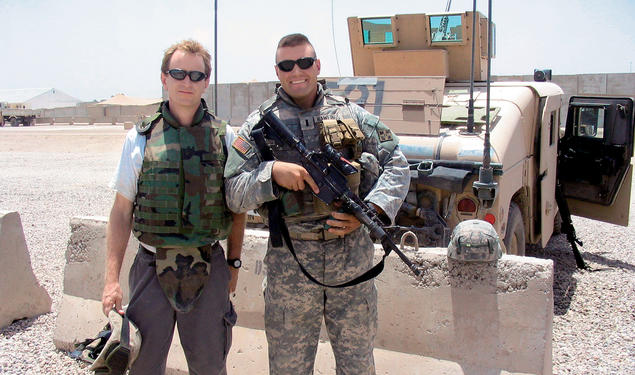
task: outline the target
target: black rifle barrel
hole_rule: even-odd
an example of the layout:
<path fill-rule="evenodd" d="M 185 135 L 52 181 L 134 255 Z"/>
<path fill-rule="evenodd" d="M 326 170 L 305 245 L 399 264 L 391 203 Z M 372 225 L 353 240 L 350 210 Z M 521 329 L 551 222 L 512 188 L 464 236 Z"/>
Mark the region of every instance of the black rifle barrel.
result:
<path fill-rule="evenodd" d="M 417 276 L 421 276 L 422 272 L 409 259 L 392 241 L 389 236 L 379 224 L 380 220 L 372 211 L 370 207 L 360 199 L 344 184 L 341 186 L 333 182 L 331 176 L 327 175 L 325 171 L 333 171 L 333 168 L 329 168 L 325 165 L 318 165 L 318 159 L 314 158 L 314 153 L 308 151 L 304 145 L 287 127 L 277 116 L 268 110 L 263 116 L 261 121 L 272 130 L 279 139 L 288 145 L 296 149 L 302 157 L 306 164 L 307 171 L 315 181 L 321 185 L 320 193 L 316 196 L 329 205 L 332 201 L 329 197 L 333 197 L 341 201 L 344 209 L 354 215 L 361 223 L 365 225 L 373 236 L 381 242 L 387 252 L 394 251 L 400 258 Z M 331 192 L 321 191 L 325 188 Z"/>

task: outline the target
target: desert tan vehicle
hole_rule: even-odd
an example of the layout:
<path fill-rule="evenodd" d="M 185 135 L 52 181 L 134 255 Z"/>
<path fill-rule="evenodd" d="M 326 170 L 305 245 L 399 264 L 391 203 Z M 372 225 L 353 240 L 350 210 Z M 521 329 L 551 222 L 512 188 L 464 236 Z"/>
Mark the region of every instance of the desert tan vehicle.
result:
<path fill-rule="evenodd" d="M 12 104 L 4 102 L 0 102 L 0 127 L 6 124 L 10 124 L 12 126 L 19 126 L 21 123 L 24 126 L 28 126 L 35 125 L 36 118 L 37 116 L 35 111 L 31 109 L 26 105 L 22 104 Z"/>
<path fill-rule="evenodd" d="M 600 97 L 593 98 L 573 97 L 569 104 L 565 135 L 560 139 L 561 109 L 563 102 L 563 90 L 552 82 L 511 82 L 486 84 L 488 61 L 488 21 L 481 13 L 465 12 L 430 15 L 414 14 L 348 19 L 352 57 L 355 78 L 326 78 L 328 87 L 334 92 L 347 97 L 381 118 L 400 137 L 400 147 L 411 163 L 411 188 L 394 226 L 390 229 L 397 242 L 407 230 L 415 233 L 419 246 L 447 246 L 452 229 L 463 220 L 478 218 L 491 222 L 504 241 L 507 253 L 524 255 L 526 244 L 546 245 L 552 235 L 559 210 L 556 200 L 557 177 L 572 214 L 622 225 L 628 224 L 633 148 L 633 99 Z M 469 122 L 468 109 L 471 96 L 474 104 L 474 122 Z M 470 80 L 472 47 L 474 50 L 474 80 Z M 490 182 L 478 182 L 481 173 L 492 176 Z M 486 113 L 489 107 L 489 132 L 486 136 Z M 489 138 L 489 152 L 484 151 L 484 139 Z M 543 70 L 534 75 L 542 79 Z M 489 90 L 489 106 L 486 102 Z"/>

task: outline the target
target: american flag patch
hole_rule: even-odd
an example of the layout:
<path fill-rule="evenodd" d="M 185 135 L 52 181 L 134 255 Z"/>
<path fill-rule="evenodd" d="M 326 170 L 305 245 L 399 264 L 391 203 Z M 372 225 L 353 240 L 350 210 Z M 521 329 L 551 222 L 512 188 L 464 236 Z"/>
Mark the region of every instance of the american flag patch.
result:
<path fill-rule="evenodd" d="M 251 146 L 248 141 L 243 138 L 242 136 L 238 136 L 234 141 L 231 146 L 237 151 L 244 156 L 251 150 Z"/>

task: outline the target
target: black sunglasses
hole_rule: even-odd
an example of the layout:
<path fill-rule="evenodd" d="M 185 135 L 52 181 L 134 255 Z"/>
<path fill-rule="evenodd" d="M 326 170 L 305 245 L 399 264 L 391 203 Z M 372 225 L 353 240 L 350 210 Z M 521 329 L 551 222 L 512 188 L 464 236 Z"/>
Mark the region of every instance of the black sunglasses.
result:
<path fill-rule="evenodd" d="M 296 60 L 284 60 L 277 63 L 279 69 L 285 72 L 289 72 L 293 70 L 295 63 L 302 69 L 307 69 L 311 67 L 316 59 L 312 57 L 304 57 Z"/>
<path fill-rule="evenodd" d="M 180 69 L 171 69 L 165 72 L 165 73 L 170 75 L 173 78 L 177 80 L 184 80 L 187 75 L 192 82 L 198 82 L 208 77 L 205 73 L 198 71 L 188 71 Z"/>

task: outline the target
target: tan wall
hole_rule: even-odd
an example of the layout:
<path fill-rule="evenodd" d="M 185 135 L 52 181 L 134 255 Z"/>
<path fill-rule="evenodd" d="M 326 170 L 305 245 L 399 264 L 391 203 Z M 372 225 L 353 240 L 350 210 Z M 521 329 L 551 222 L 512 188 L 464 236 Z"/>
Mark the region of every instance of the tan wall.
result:
<path fill-rule="evenodd" d="M 596 74 L 562 75 L 556 75 L 552 76 L 552 82 L 557 83 L 564 91 L 563 106 L 560 113 L 561 117 L 561 125 L 564 124 L 567 112 L 567 105 L 571 96 L 578 95 L 600 95 L 627 96 L 635 99 L 635 73 L 600 73 Z M 533 81 L 533 75 L 511 75 L 509 76 L 494 76 L 492 81 Z"/>
<path fill-rule="evenodd" d="M 157 105 L 139 106 L 110 106 L 104 107 L 85 103 L 74 107 L 70 107 L 51 109 L 42 109 L 37 119 L 37 123 L 48 123 L 55 122 L 60 123 L 72 121 L 76 122 L 121 123 L 127 121 L 136 122 L 144 116 L 150 115 L 156 111 Z M 258 108 L 260 104 L 272 95 L 277 83 L 276 81 L 264 82 L 218 84 L 218 108 L 216 112 L 220 118 L 227 120 L 234 126 L 241 126 L 249 114 Z M 635 73 L 609 73 L 603 74 L 554 75 L 552 81 L 560 86 L 565 94 L 563 105 L 566 104 L 572 95 L 621 95 L 635 97 Z M 494 76 L 492 81 L 533 81 L 533 75 L 509 75 L 507 76 Z M 214 110 L 214 84 L 208 87 L 204 95 L 210 109 Z M 563 110 L 561 117 L 563 122 L 567 112 Z M 164 99 L 167 94 L 163 93 Z"/>
<path fill-rule="evenodd" d="M 619 95 L 635 97 L 635 73 L 603 73 L 601 74 L 558 75 L 552 76 L 552 81 L 560 86 L 563 90 L 567 99 L 573 95 Z M 512 81 L 516 80 L 525 81 L 533 81 L 533 75 L 511 75 L 507 76 L 494 76 L 493 81 Z"/>
<path fill-rule="evenodd" d="M 261 103 L 272 95 L 277 82 L 263 82 L 219 84 L 218 93 L 218 114 L 222 119 L 229 120 L 233 126 L 241 126 L 249 113 L 258 108 Z M 560 86 L 565 94 L 562 104 L 567 104 L 571 95 L 621 95 L 635 97 L 635 73 L 609 73 L 603 74 L 554 75 L 552 81 Z M 533 74 L 531 75 L 494 76 L 492 81 L 511 81 L 515 80 L 526 81 L 533 81 Z M 213 94 L 214 87 L 212 83 L 206 91 L 205 98 L 210 108 L 214 107 Z M 563 122 L 566 114 L 566 110 L 560 114 Z"/>
<path fill-rule="evenodd" d="M 143 106 L 130 106 L 112 105 L 104 106 L 91 103 L 83 103 L 73 107 L 66 107 L 50 109 L 41 109 L 37 119 L 37 123 L 86 123 L 90 124 L 97 123 L 118 123 L 131 122 L 136 123 L 145 117 L 155 112 L 158 108 L 158 104 L 147 105 Z"/>
<path fill-rule="evenodd" d="M 251 112 L 255 110 L 267 99 L 272 95 L 278 82 L 256 82 L 244 83 L 218 84 L 218 110 L 214 111 L 215 102 L 214 99 L 214 85 L 209 86 L 204 96 L 209 108 L 217 114 L 220 118 L 228 121 L 234 126 L 241 126 L 244 121 Z M 164 92 L 164 98 L 168 98 Z"/>

